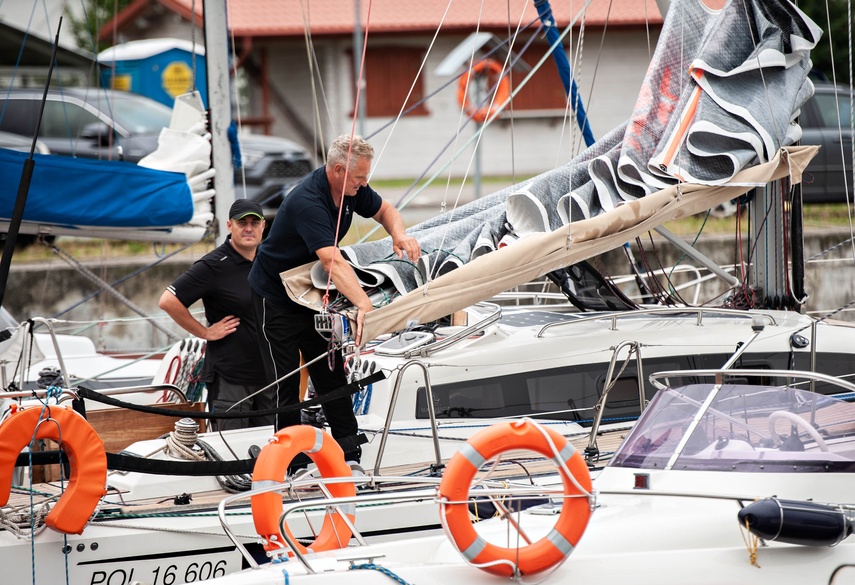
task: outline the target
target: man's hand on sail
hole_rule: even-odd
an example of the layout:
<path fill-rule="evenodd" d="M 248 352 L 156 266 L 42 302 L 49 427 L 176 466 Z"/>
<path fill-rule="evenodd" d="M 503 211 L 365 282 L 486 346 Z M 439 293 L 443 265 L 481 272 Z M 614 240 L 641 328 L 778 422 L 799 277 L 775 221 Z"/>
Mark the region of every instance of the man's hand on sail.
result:
<path fill-rule="evenodd" d="M 420 257 L 421 253 L 420 247 L 418 241 L 413 237 L 404 233 L 397 237 L 393 237 L 393 250 L 399 259 L 403 259 L 403 254 L 406 253 L 408 260 L 415 262 Z"/>
<path fill-rule="evenodd" d="M 404 222 L 402 217 L 395 207 L 386 201 L 383 201 L 379 210 L 372 218 L 382 225 L 392 239 L 393 250 L 399 259 L 403 259 L 404 251 L 410 261 L 415 262 L 420 257 L 421 253 L 420 247 L 418 241 L 413 237 L 406 234 Z"/>

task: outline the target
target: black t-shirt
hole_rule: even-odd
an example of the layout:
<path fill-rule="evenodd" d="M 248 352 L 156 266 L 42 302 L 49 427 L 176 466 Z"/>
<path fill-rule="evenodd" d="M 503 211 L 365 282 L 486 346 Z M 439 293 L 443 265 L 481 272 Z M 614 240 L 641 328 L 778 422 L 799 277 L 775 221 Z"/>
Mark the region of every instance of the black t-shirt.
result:
<path fill-rule="evenodd" d="M 336 222 L 339 212 L 333 201 L 325 167 L 321 167 L 314 171 L 284 198 L 267 237 L 259 248 L 249 276 L 250 285 L 259 295 L 283 308 L 296 310 L 298 306 L 289 299 L 279 276 L 281 272 L 318 260 L 316 251 L 322 248 L 337 245 L 350 228 L 354 212 L 365 218 L 373 217 L 381 208 L 382 198 L 369 186 L 361 187 L 354 196 L 345 197 L 336 241 Z"/>
<path fill-rule="evenodd" d="M 208 342 L 202 376 L 204 382 L 213 382 L 215 372 L 230 382 L 240 384 L 266 384 L 266 379 L 257 339 L 251 291 L 246 282 L 252 263 L 232 248 L 229 235 L 226 242 L 194 263 L 187 271 L 173 282 L 168 288 L 186 308 L 201 299 L 204 306 L 208 326 L 231 314 L 240 319 L 240 324 L 234 332 L 220 340 Z"/>

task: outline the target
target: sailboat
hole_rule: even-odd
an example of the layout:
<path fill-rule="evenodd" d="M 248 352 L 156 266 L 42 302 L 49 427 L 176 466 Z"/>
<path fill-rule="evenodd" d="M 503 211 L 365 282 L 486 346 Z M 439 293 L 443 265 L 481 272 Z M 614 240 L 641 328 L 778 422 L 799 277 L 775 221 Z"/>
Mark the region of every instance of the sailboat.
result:
<path fill-rule="evenodd" d="M 654 377 L 662 388 L 606 468 L 592 481 L 579 461 L 581 455 L 559 437 L 529 420 L 500 423 L 473 436 L 449 464 L 439 486 L 405 496 L 433 500 L 443 520 L 444 534 L 356 545 L 315 555 L 298 553 L 288 562 L 270 563 L 211 580 L 211 585 L 272 585 L 282 583 L 364 584 L 390 579 L 400 583 L 473 583 L 486 585 L 514 580 L 552 584 L 575 582 L 694 583 L 762 583 L 847 582 L 851 577 L 853 511 L 849 496 L 851 489 L 853 404 L 799 389 L 744 382 L 764 373 L 758 370 L 665 371 Z M 562 481 L 556 486 L 537 486 L 484 481 L 470 487 L 472 476 L 514 448 L 537 452 L 551 459 Z M 492 518 L 472 524 L 469 509 L 490 499 L 500 511 Z M 686 385 L 666 383 L 670 375 L 706 378 L 703 382 Z M 298 502 L 285 507 L 286 521 L 307 506 Z M 850 382 L 825 379 L 838 384 L 839 393 L 850 394 L 855 388 Z M 340 507 L 355 498 L 334 497 L 320 503 Z M 787 371 L 796 380 L 820 379 L 822 375 Z"/>
<path fill-rule="evenodd" d="M 848 373 L 852 330 L 818 322 L 792 311 L 736 311 L 726 308 L 659 307 L 632 311 L 579 313 L 505 308 L 479 303 L 514 284 L 563 269 L 602 249 L 616 246 L 668 219 L 705 209 L 769 181 L 797 182 L 814 149 L 787 145 L 795 138 L 791 110 L 775 118 L 778 132 L 765 131 L 769 140 L 749 140 L 752 156 L 725 157 L 729 171 L 713 178 L 696 165 L 698 144 L 707 144 L 707 133 L 694 134 L 688 115 L 662 126 L 673 129 L 674 156 L 651 167 L 634 160 L 618 146 L 638 125 L 617 129 L 572 165 L 480 201 L 476 207 L 499 203 L 499 216 L 471 214 L 464 221 L 481 226 L 503 222 L 513 208 L 531 227 L 527 234 L 514 222 L 516 241 L 499 247 L 494 233 L 471 239 L 476 259 L 449 271 L 453 257 L 472 257 L 438 248 L 417 271 L 390 277 L 421 284 L 372 314 L 366 338 L 372 341 L 351 361 L 358 421 L 367 438 L 363 460 L 368 484 L 402 463 L 423 468 L 418 481 L 435 483 L 447 462 L 474 433 L 501 418 L 538 417 L 544 425 L 577 442 L 594 467 L 617 449 L 596 441 L 608 429 L 621 440 L 654 393 L 643 376 L 643 368 L 681 370 L 690 363 L 713 367 L 754 364 L 768 371 L 767 381 L 785 380 L 795 361 L 839 374 Z M 0 554 L 22 582 L 36 566 L 38 579 L 58 580 L 67 575 L 83 582 L 190 581 L 222 576 L 250 563 L 219 525 L 211 498 L 223 497 L 217 479 L 180 476 L 172 480 L 135 471 L 110 474 L 111 493 L 80 535 L 44 530 L 30 541 L 0 532 Z M 771 58 L 774 73 L 796 73 L 795 82 L 780 80 L 795 106 L 803 98 L 807 51 L 818 30 L 788 3 L 781 3 L 784 22 L 769 28 L 796 31 L 781 42 L 786 51 L 759 51 L 757 57 Z M 356 506 L 355 522 L 359 532 L 379 537 L 411 528 L 440 526 L 435 507 L 396 502 L 382 509 L 368 496 Z M 269 430 L 197 435 L 189 430 L 194 445 L 199 439 L 235 466 L 220 466 L 220 477 L 238 475 L 252 466 L 244 454 L 267 443 Z M 245 505 L 223 510 L 238 541 L 260 553 L 254 522 Z M 178 458 L 162 451 L 173 437 L 130 445 L 127 450 L 143 466 L 151 459 L 171 462 Z M 296 275 L 285 275 L 285 285 L 298 298 L 311 299 L 311 266 Z M 706 91 L 695 79 L 692 91 L 675 101 L 695 107 L 676 112 L 706 111 L 716 106 L 701 95 Z M 642 178 L 624 188 L 602 178 L 632 176 L 631 168 L 663 185 L 655 190 Z M 551 192 L 550 186 L 565 187 L 562 208 L 545 206 L 535 195 Z M 719 22 L 702 12 L 689 14 L 694 31 L 719 29 Z M 590 168 L 600 173 L 587 189 L 576 184 Z M 683 9 L 669 15 L 672 31 L 680 30 Z M 599 185 L 614 186 L 617 199 L 599 195 Z M 33 549 L 31 567 L 12 561 Z M 455 216 L 441 216 L 434 223 L 442 230 Z M 561 215 L 561 208 L 570 224 L 552 228 Z M 744 133 L 731 127 L 729 138 L 742 139 Z M 309 535 L 311 528 L 294 526 L 293 531 Z M 414 324 L 432 322 L 434 326 L 419 331 Z M 719 17 L 743 22 L 731 11 Z M 504 268 L 492 268 L 492 260 L 506 261 Z M 601 298 L 604 307 L 623 301 Z M 372 266 L 355 250 L 360 265 Z M 665 77 L 652 66 L 649 76 Z M 485 277 L 472 271 L 488 266 Z M 822 392 L 835 392 L 827 380 Z M 657 113 L 649 102 L 641 110 Z M 370 376 L 385 373 L 386 381 Z M 313 518 L 324 517 L 322 506 Z"/>

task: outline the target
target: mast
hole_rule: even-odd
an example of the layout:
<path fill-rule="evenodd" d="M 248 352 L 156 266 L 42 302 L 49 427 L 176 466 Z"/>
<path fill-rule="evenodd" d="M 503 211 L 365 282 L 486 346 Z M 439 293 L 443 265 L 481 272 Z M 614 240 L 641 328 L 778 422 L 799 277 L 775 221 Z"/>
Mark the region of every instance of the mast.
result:
<path fill-rule="evenodd" d="M 232 119 L 231 107 L 228 35 L 225 0 L 204 0 L 204 35 L 205 39 L 208 93 L 208 113 L 212 138 L 212 162 L 216 172 L 214 177 L 215 199 L 214 213 L 217 220 L 217 243 L 224 241 L 227 234 L 226 224 L 229 209 L 235 198 L 233 169 L 231 148 L 228 138 L 228 129 Z"/>

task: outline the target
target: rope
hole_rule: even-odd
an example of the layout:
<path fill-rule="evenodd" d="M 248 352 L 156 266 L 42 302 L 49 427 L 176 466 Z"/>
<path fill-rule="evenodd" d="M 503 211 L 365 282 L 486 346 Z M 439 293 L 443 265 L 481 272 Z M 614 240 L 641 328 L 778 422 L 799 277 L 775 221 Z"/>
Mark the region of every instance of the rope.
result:
<path fill-rule="evenodd" d="M 349 397 L 353 394 L 369 384 L 385 379 L 386 375 L 381 371 L 332 391 L 316 398 L 299 403 L 278 408 L 246 412 L 225 413 L 199 412 L 193 413 L 193 418 L 211 420 L 245 418 L 251 416 L 263 416 L 296 411 L 343 397 Z M 118 400 L 82 386 L 78 391 L 78 397 L 97 401 L 104 404 L 116 406 L 135 411 L 174 417 L 186 417 L 188 412 L 157 407 L 151 407 Z"/>
<path fill-rule="evenodd" d="M 5 508 L 0 508 L 0 524 L 17 538 L 22 540 L 34 537 L 42 532 L 46 527 L 44 520 L 50 510 L 50 501 L 45 501 L 31 507 Z"/>
<path fill-rule="evenodd" d="M 759 542 L 759 537 L 750 532 L 748 519 L 746 517 L 744 526 L 740 523 L 740 532 L 749 554 L 750 564 L 758 569 L 762 567 L 757 561 L 757 553 Z"/>
<path fill-rule="evenodd" d="M 194 461 L 202 461 L 206 460 L 206 455 L 203 450 L 195 448 L 198 436 L 198 424 L 190 418 L 183 418 L 175 423 L 175 430 L 170 432 L 166 438 L 166 445 L 164 449 L 169 455 L 177 458 Z"/>
<path fill-rule="evenodd" d="M 175 430 L 167 435 L 164 450 L 170 455 L 177 458 L 194 461 L 223 461 L 222 457 L 208 444 L 198 438 L 199 425 L 193 419 L 183 418 L 175 423 Z M 248 474 L 235 474 L 233 475 L 216 475 L 217 483 L 226 491 L 232 493 L 247 491 L 251 488 L 252 480 Z"/>
<path fill-rule="evenodd" d="M 396 582 L 405 585 L 410 585 L 409 583 L 390 570 L 374 563 L 365 563 L 357 565 L 353 565 L 349 567 L 349 570 L 375 570 L 387 576 Z"/>
<path fill-rule="evenodd" d="M 362 88 L 365 77 L 365 62 L 367 51 L 369 26 L 371 15 L 372 4 L 369 0 L 366 22 L 365 33 L 363 37 L 362 55 L 360 57 L 360 65 L 358 73 L 354 109 L 343 180 L 335 233 L 335 242 L 339 242 L 339 233 L 346 195 L 345 191 L 351 166 L 351 157 L 353 141 L 355 135 L 360 101 L 362 97 Z M 329 298 L 336 259 L 339 255 L 337 249 L 332 260 L 322 301 L 322 309 L 325 313 L 329 303 Z M 334 370 L 335 353 L 330 352 L 328 363 L 330 370 Z M 333 201 L 336 195 L 333 193 Z M 361 14 L 355 17 L 360 18 Z M 332 344 L 332 337 L 330 343 Z"/>

